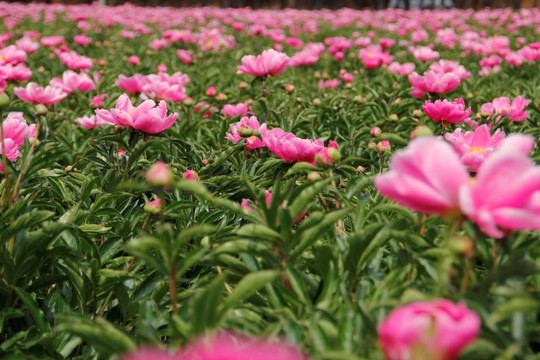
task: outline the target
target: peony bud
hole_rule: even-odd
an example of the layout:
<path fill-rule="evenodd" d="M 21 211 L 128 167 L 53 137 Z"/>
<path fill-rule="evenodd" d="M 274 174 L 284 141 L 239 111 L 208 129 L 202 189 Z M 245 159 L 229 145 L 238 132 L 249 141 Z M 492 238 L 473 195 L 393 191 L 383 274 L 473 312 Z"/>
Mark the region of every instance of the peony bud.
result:
<path fill-rule="evenodd" d="M 381 135 L 382 131 L 379 127 L 375 126 L 374 128 L 373 126 L 370 132 L 372 137 L 377 137 Z"/>
<path fill-rule="evenodd" d="M 162 209 L 161 201 L 159 198 L 147 203 L 144 207 L 144 211 L 150 214 L 157 215 L 161 213 Z"/>
<path fill-rule="evenodd" d="M 250 126 L 240 126 L 237 131 L 240 136 L 246 138 L 252 136 L 254 131 L 252 127 Z"/>
<path fill-rule="evenodd" d="M 317 98 L 315 98 L 312 100 L 312 104 L 317 107 L 321 106 L 322 104 L 322 103 L 321 99 Z"/>
<path fill-rule="evenodd" d="M 194 101 L 191 97 L 187 97 L 183 100 L 183 104 L 188 107 L 193 106 L 194 102 Z"/>
<path fill-rule="evenodd" d="M 199 177 L 197 173 L 193 170 L 187 170 L 183 175 L 185 180 L 195 181 L 199 179 Z"/>
<path fill-rule="evenodd" d="M 42 104 L 38 104 L 35 106 L 36 112 L 39 115 L 43 115 L 47 114 L 48 110 L 46 106 Z"/>
<path fill-rule="evenodd" d="M 10 100 L 8 95 L 5 92 L 1 91 L 0 92 L 0 108 L 3 108 L 9 105 Z"/>
<path fill-rule="evenodd" d="M 390 116 L 389 114 L 388 120 L 392 122 L 398 122 L 399 120 L 399 118 L 397 114 L 391 114 Z"/>
<path fill-rule="evenodd" d="M 217 91 L 215 87 L 214 86 L 210 86 L 206 91 L 206 95 L 210 97 L 213 97 L 216 93 Z"/>
<path fill-rule="evenodd" d="M 248 86 L 247 82 L 243 81 L 239 83 L 239 88 L 243 90 L 243 89 L 247 89 L 248 87 Z"/>
<path fill-rule="evenodd" d="M 383 153 L 390 152 L 391 150 L 391 146 L 388 140 L 383 140 L 376 145 L 377 150 L 379 153 Z"/>
<path fill-rule="evenodd" d="M 433 134 L 432 130 L 428 127 L 424 125 L 419 125 L 412 131 L 411 135 L 411 139 L 416 139 L 414 138 L 425 136 L 429 136 L 433 135 Z"/>
<path fill-rule="evenodd" d="M 412 114 L 414 118 L 419 118 L 424 114 L 422 110 L 418 109 L 415 109 Z"/>
<path fill-rule="evenodd" d="M 354 96 L 353 101 L 355 101 L 357 103 L 363 103 L 364 101 L 364 100 L 363 96 L 358 94 L 359 95 Z"/>
<path fill-rule="evenodd" d="M 318 172 L 312 171 L 307 176 L 307 180 L 310 182 L 314 182 L 320 180 L 322 178 L 320 174 Z"/>
<path fill-rule="evenodd" d="M 149 184 L 153 186 L 167 188 L 171 185 L 174 180 L 174 176 L 171 170 L 168 165 L 160 161 L 158 161 L 150 167 L 146 174 L 146 178 Z"/>
<path fill-rule="evenodd" d="M 295 89 L 294 85 L 290 84 L 288 84 L 285 86 L 285 90 L 291 94 L 294 93 Z"/>

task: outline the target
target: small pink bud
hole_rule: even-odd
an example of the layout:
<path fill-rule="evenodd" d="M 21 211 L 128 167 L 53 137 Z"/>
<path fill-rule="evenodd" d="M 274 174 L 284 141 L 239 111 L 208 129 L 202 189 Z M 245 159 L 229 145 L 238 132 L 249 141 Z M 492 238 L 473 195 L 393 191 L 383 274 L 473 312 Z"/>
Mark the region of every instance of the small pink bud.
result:
<path fill-rule="evenodd" d="M 144 207 L 145 212 L 149 213 L 150 214 L 156 215 L 160 213 L 161 213 L 162 209 L 161 200 L 158 198 L 146 204 Z"/>
<path fill-rule="evenodd" d="M 211 97 L 215 96 L 215 95 L 217 91 L 215 87 L 214 86 L 210 86 L 206 91 L 207 96 Z"/>
<path fill-rule="evenodd" d="M 373 126 L 370 132 L 372 137 L 377 137 L 381 135 L 382 131 L 379 127 L 375 126 L 374 128 Z"/>
<path fill-rule="evenodd" d="M 391 146 L 388 140 L 383 140 L 377 144 L 376 147 L 378 152 L 381 153 L 385 153 L 391 151 Z"/>
<path fill-rule="evenodd" d="M 150 185 L 155 186 L 166 188 L 170 187 L 170 186 L 174 180 L 174 176 L 171 170 L 168 165 L 160 161 L 158 161 L 150 167 L 146 174 L 146 179 Z"/>
<path fill-rule="evenodd" d="M 162 63 L 157 66 L 157 71 L 160 72 L 167 72 L 167 66 L 164 64 Z"/>
<path fill-rule="evenodd" d="M 290 93 L 290 94 L 294 93 L 295 89 L 294 85 L 290 84 L 287 84 L 285 87 L 286 91 Z"/>
<path fill-rule="evenodd" d="M 197 173 L 193 170 L 187 170 L 184 174 L 184 179 L 187 180 L 195 181 L 199 179 L 199 177 Z"/>
<path fill-rule="evenodd" d="M 128 62 L 132 65 L 137 65 L 141 63 L 141 61 L 139 57 L 135 55 L 131 55 L 133 56 L 130 56 Z"/>

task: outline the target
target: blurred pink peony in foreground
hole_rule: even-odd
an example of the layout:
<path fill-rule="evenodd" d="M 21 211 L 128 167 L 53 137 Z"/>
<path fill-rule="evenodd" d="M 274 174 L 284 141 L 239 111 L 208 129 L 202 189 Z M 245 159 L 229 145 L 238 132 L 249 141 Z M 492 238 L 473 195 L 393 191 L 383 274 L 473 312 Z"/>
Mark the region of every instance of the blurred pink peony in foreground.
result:
<path fill-rule="evenodd" d="M 268 340 L 259 340 L 225 333 L 208 337 L 200 338 L 183 350 L 177 360 L 307 360 L 306 356 L 296 348 L 282 342 L 272 342 Z"/>
<path fill-rule="evenodd" d="M 466 119 L 470 116 L 471 112 L 471 108 L 465 109 L 464 99 L 460 98 L 461 99 L 456 99 L 452 102 L 445 99 L 441 101 L 442 100 L 437 100 L 433 103 L 429 100 L 427 100 L 422 108 L 427 115 L 435 122 L 439 122 L 456 124 Z"/>
<path fill-rule="evenodd" d="M 468 181 L 468 174 L 458 157 L 450 145 L 434 137 L 420 137 L 410 142 L 408 147 L 395 153 L 392 157 L 388 171 L 375 177 L 375 187 L 384 195 L 418 212 L 443 216 L 450 213 L 459 212 L 459 191 L 462 185 Z"/>
<path fill-rule="evenodd" d="M 75 90 L 79 90 L 84 92 L 94 90 L 96 89 L 96 87 L 92 80 L 86 73 L 82 73 L 78 74 L 71 70 L 68 70 L 63 73 L 62 78 L 54 78 L 50 81 L 50 85 L 55 87 L 60 88 L 65 92 L 69 94 L 75 91 Z"/>
<path fill-rule="evenodd" d="M 10 45 L 0 50 L 0 65 L 11 64 L 15 65 L 23 62 L 27 60 L 27 55 L 25 51 L 19 49 L 14 45 Z"/>
<path fill-rule="evenodd" d="M 97 117 L 110 123 L 125 127 L 129 127 L 151 134 L 156 134 L 169 128 L 175 122 L 178 117 L 177 112 L 167 116 L 167 107 L 165 101 L 161 101 L 157 106 L 155 102 L 151 100 L 147 100 L 137 107 L 133 106 L 128 96 L 125 93 L 118 98 L 115 108 L 109 110 L 99 109 L 95 110 Z"/>
<path fill-rule="evenodd" d="M 505 135 L 501 129 L 497 129 L 493 135 L 490 134 L 490 128 L 486 124 L 478 126 L 474 131 L 463 132 L 461 128 L 456 129 L 453 133 L 445 133 L 445 139 L 452 144 L 454 148 L 459 155 L 463 164 L 472 172 L 476 172 L 481 163 L 496 149 L 500 147 L 505 138 Z"/>
<path fill-rule="evenodd" d="M 58 102 L 64 99 L 68 95 L 60 88 L 49 86 L 44 87 L 46 88 L 39 87 L 36 83 L 32 82 L 27 84 L 26 88 L 18 87 L 14 88 L 14 93 L 23 101 L 28 102 L 32 104 L 39 104 L 50 105 Z"/>
<path fill-rule="evenodd" d="M 503 143 L 500 148 L 492 153 L 480 166 L 475 178 L 463 188 L 460 194 L 460 202 L 463 213 L 474 222 L 487 234 L 496 238 L 503 237 L 508 230 L 540 230 L 540 168 L 528 155 L 534 146 L 535 141 L 532 136 L 517 134 L 511 134 Z"/>
<path fill-rule="evenodd" d="M 245 56 L 241 59 L 242 65 L 237 66 L 238 69 L 237 74 L 247 74 L 259 77 L 263 77 L 269 75 L 274 75 L 282 73 L 285 69 L 289 61 L 289 57 L 285 54 L 272 49 L 268 49 L 263 51 L 261 55 L 256 56 L 250 55 Z"/>
<path fill-rule="evenodd" d="M 25 138 L 33 139 L 36 135 L 36 124 L 27 125 L 26 121 L 23 117 L 23 112 L 10 112 L 2 123 L 3 137 L 3 142 L 0 138 L 0 154 L 2 154 L 4 149 L 6 157 L 9 161 L 15 161 L 20 156 L 19 147 L 23 146 Z M 4 170 L 0 160 L 0 171 Z"/>
<path fill-rule="evenodd" d="M 426 360 L 451 360 L 456 359 L 464 348 L 475 340 L 479 332 L 481 323 L 478 315 L 472 311 L 463 303 L 456 304 L 446 299 L 437 299 L 430 302 L 414 302 L 394 309 L 378 328 L 379 337 L 385 357 L 389 360 L 421 359 Z"/>
<path fill-rule="evenodd" d="M 246 138 L 246 148 L 251 149 L 261 148 L 265 146 L 264 142 L 260 138 L 251 134 L 257 130 L 262 131 L 266 131 L 266 123 L 260 126 L 258 120 L 254 115 L 250 117 L 244 117 L 239 121 L 235 124 L 230 124 L 230 132 L 226 133 L 226 138 L 234 143 L 236 143 L 242 139 L 242 138 Z"/>
<path fill-rule="evenodd" d="M 408 78 L 410 83 L 415 89 L 410 94 L 415 97 L 420 98 L 426 93 L 439 94 L 449 92 L 457 88 L 461 81 L 459 77 L 453 73 L 438 74 L 433 71 L 427 71 L 421 76 L 414 71 Z"/>

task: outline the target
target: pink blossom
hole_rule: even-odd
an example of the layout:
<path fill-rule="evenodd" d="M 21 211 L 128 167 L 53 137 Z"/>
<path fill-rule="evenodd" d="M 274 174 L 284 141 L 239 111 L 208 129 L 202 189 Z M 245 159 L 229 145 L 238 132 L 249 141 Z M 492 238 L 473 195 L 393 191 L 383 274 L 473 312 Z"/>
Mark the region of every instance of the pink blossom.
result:
<path fill-rule="evenodd" d="M 426 61 L 430 61 L 438 59 L 441 55 L 436 51 L 432 50 L 430 47 L 426 46 L 421 46 L 415 47 L 413 46 L 409 48 L 409 50 L 414 57 L 418 60 L 426 62 Z"/>
<path fill-rule="evenodd" d="M 172 171 L 168 165 L 161 161 L 157 161 L 147 170 L 146 175 L 146 180 L 150 185 L 160 187 L 167 188 L 171 186 L 174 180 L 174 175 Z"/>
<path fill-rule="evenodd" d="M 528 155 L 534 146 L 535 141 L 533 137 L 519 134 L 511 134 L 503 143 L 499 149 L 495 151 L 480 165 L 476 176 L 460 193 L 461 210 L 487 234 L 496 238 L 505 236 L 505 230 L 540 230 L 540 168 Z"/>
<path fill-rule="evenodd" d="M 392 62 L 393 58 L 387 51 L 383 51 L 379 45 L 375 45 L 359 50 L 358 56 L 362 61 L 364 65 L 367 69 L 374 69 L 380 66 L 387 65 Z"/>
<path fill-rule="evenodd" d="M 396 201 L 401 204 L 421 213 L 443 215 L 459 211 L 459 191 L 462 185 L 468 181 L 468 174 L 457 155 L 449 144 L 434 137 L 420 137 L 411 141 L 408 147 L 393 154 L 388 171 L 375 177 L 375 186 L 383 195 Z"/>
<path fill-rule="evenodd" d="M 250 55 L 245 56 L 241 59 L 242 65 L 238 66 L 237 74 L 243 74 L 243 73 L 259 77 L 270 75 L 274 75 L 282 73 L 285 69 L 289 61 L 289 57 L 285 54 L 271 49 L 263 51 L 261 55 L 256 56 Z"/>
<path fill-rule="evenodd" d="M 83 128 L 88 129 L 92 129 L 99 126 L 107 125 L 111 125 L 111 123 L 104 120 L 94 115 L 85 115 L 83 116 L 75 119 L 74 121 L 80 124 Z"/>
<path fill-rule="evenodd" d="M 398 74 L 401 76 L 406 76 L 410 74 L 414 71 L 415 67 L 415 63 L 405 63 L 401 64 L 397 62 L 392 62 L 388 67 L 388 71 L 393 74 Z"/>
<path fill-rule="evenodd" d="M 75 35 L 73 39 L 76 44 L 81 45 L 88 45 L 92 43 L 92 39 L 86 35 L 85 34 L 81 34 L 79 35 Z"/>
<path fill-rule="evenodd" d="M 193 63 L 193 57 L 192 53 L 188 50 L 180 49 L 177 50 L 177 55 L 179 59 L 183 62 L 187 64 L 189 64 Z"/>
<path fill-rule="evenodd" d="M 90 77 L 85 73 L 80 73 L 78 74 L 71 70 L 67 70 L 62 74 L 62 79 L 58 78 L 54 78 L 50 81 L 50 85 L 55 87 L 60 88 L 66 93 L 70 94 L 76 90 L 79 90 L 85 92 L 97 89 L 96 88 L 95 85 Z"/>
<path fill-rule="evenodd" d="M 14 143 L 17 147 L 21 147 L 24 143 L 24 137 L 31 138 L 35 137 L 36 131 L 36 124 L 27 125 L 26 121 L 23 117 L 23 112 L 10 112 L 7 116 L 3 123 L 3 133 L 4 139 L 12 139 Z"/>
<path fill-rule="evenodd" d="M 307 360 L 307 357 L 298 350 L 284 343 L 275 341 L 251 339 L 245 337 L 224 333 L 210 337 L 206 337 L 197 340 L 182 351 L 177 360 L 279 360 Z"/>
<path fill-rule="evenodd" d="M 337 88 L 338 87 L 340 82 L 339 81 L 338 79 L 330 79 L 328 80 L 323 80 L 318 83 L 318 88 L 321 89 L 333 90 Z"/>
<path fill-rule="evenodd" d="M 470 116 L 471 112 L 470 106 L 466 111 L 464 101 L 461 97 L 460 99 L 456 99 L 452 102 L 445 99 L 441 101 L 442 100 L 437 100 L 433 103 L 429 100 L 427 100 L 422 108 L 427 115 L 435 122 L 445 122 L 455 124 L 464 120 Z"/>
<path fill-rule="evenodd" d="M 215 87 L 214 86 L 210 86 L 206 91 L 206 95 L 210 97 L 216 96 L 215 95 L 217 91 Z"/>
<path fill-rule="evenodd" d="M 57 54 L 61 62 L 68 67 L 73 70 L 80 70 L 89 69 L 93 67 L 93 63 L 92 59 L 82 55 L 80 55 L 73 51 L 67 52 L 61 52 Z"/>
<path fill-rule="evenodd" d="M 0 65 L 11 64 L 15 65 L 23 62 L 27 60 L 27 55 L 25 51 L 19 49 L 14 45 L 10 45 L 0 50 Z"/>
<path fill-rule="evenodd" d="M 481 112 L 485 112 L 489 114 L 490 117 L 494 115 L 498 115 L 495 120 L 496 122 L 503 116 L 508 116 L 510 121 L 522 121 L 528 118 L 528 113 L 524 109 L 528 106 L 529 102 L 528 100 L 521 96 L 517 96 L 510 104 L 510 99 L 507 97 L 501 97 L 493 99 L 491 103 L 486 103 L 481 106 Z"/>
<path fill-rule="evenodd" d="M 27 84 L 26 88 L 18 87 L 14 88 L 14 93 L 22 100 L 29 103 L 34 104 L 41 104 L 50 105 L 58 102 L 64 99 L 68 95 L 60 88 L 49 86 L 44 87 L 46 88 L 39 87 L 36 83 L 32 82 Z"/>
<path fill-rule="evenodd" d="M 242 115 L 240 116 L 244 117 L 251 113 L 250 112 L 250 108 L 248 104 L 244 103 L 241 103 L 237 104 L 225 104 L 222 110 L 223 115 L 231 118 L 237 116 Z"/>
<path fill-rule="evenodd" d="M 11 81 L 24 81 L 28 79 L 32 76 L 32 70 L 31 70 L 23 64 L 19 64 L 15 65 L 11 64 L 7 64 L 0 66 L 0 76 L 6 80 Z"/>
<path fill-rule="evenodd" d="M 378 328 L 378 332 L 385 357 L 389 360 L 419 359 L 436 360 L 452 360 L 457 358 L 463 349 L 477 337 L 481 324 L 479 316 L 474 312 L 468 309 L 464 303 L 457 304 L 445 299 L 437 299 L 430 302 L 417 302 L 408 304 L 395 309 L 390 314 Z"/>
<path fill-rule="evenodd" d="M 175 122 L 178 117 L 177 112 L 167 116 L 167 107 L 165 101 L 161 101 L 157 107 L 154 101 L 147 100 L 137 107 L 133 106 L 128 96 L 124 94 L 118 98 L 115 108 L 108 110 L 99 109 L 95 110 L 97 117 L 110 123 L 125 127 L 129 127 L 151 134 L 156 134 L 169 128 Z"/>
<path fill-rule="evenodd" d="M 29 54 L 37 51 L 40 45 L 40 44 L 32 40 L 30 37 L 24 36 L 16 41 L 16 43 L 15 43 L 17 47 L 18 48 Z"/>
<path fill-rule="evenodd" d="M 101 108 L 102 106 L 102 101 L 109 98 L 108 94 L 99 94 L 101 95 L 96 95 L 96 96 L 92 98 L 89 104 L 92 107 Z"/>
<path fill-rule="evenodd" d="M 497 129 L 493 135 L 491 135 L 489 126 L 484 124 L 479 126 L 473 131 L 463 132 L 461 128 L 456 129 L 453 133 L 445 133 L 445 139 L 451 143 L 458 154 L 463 164 L 472 172 L 476 172 L 481 163 L 496 149 L 500 147 L 504 140 L 505 136 L 501 129 Z"/>
<path fill-rule="evenodd" d="M 263 141 L 270 151 L 282 159 L 288 162 L 305 162 L 314 163 L 314 159 L 316 154 L 325 147 L 322 140 L 302 139 L 295 136 L 294 134 L 286 132 L 279 128 L 275 128 L 271 130 L 263 129 L 262 126 L 260 130 L 261 132 Z"/>
<path fill-rule="evenodd" d="M 411 93 L 414 97 L 421 98 L 426 93 L 440 94 L 452 91 L 459 85 L 461 81 L 459 77 L 453 73 L 439 74 L 432 71 L 428 71 L 422 76 L 415 72 L 409 75 L 408 80 L 415 89 Z"/>
<path fill-rule="evenodd" d="M 158 65 L 156 69 L 158 73 L 163 72 L 167 72 L 168 69 L 167 68 L 166 64 L 162 63 Z"/>
<path fill-rule="evenodd" d="M 252 131 L 262 131 L 266 130 L 266 123 L 260 126 L 258 120 L 255 116 L 248 117 L 246 116 L 239 121 L 235 124 L 230 124 L 230 132 L 226 133 L 226 138 L 234 143 L 236 143 L 243 138 L 242 133 L 249 129 Z M 265 146 L 264 142 L 256 136 L 247 136 L 246 139 L 246 148 L 251 149 L 261 148 Z"/>
<path fill-rule="evenodd" d="M 139 65 L 141 62 L 140 58 L 138 56 L 134 55 L 131 55 L 128 60 L 129 64 L 134 65 Z"/>
<path fill-rule="evenodd" d="M 182 101 L 186 98 L 185 87 L 189 82 L 190 80 L 188 76 L 179 72 L 171 75 L 165 73 L 153 74 L 145 76 L 141 88 L 143 95 L 140 97 L 145 98 L 150 97 L 155 99 L 170 100 L 177 102 Z"/>
<path fill-rule="evenodd" d="M 49 36 L 47 37 L 42 37 L 41 40 L 41 44 L 46 47 L 56 47 L 63 43 L 65 40 L 63 36 Z"/>
<path fill-rule="evenodd" d="M 456 61 L 442 60 L 438 60 L 440 61 L 434 63 L 429 66 L 429 69 L 438 74 L 442 75 L 448 73 L 452 73 L 462 80 L 469 78 L 472 74 L 468 71 L 461 65 Z"/>
<path fill-rule="evenodd" d="M 188 171 L 184 172 L 183 176 L 185 180 L 195 181 L 198 180 L 198 174 L 193 170 L 186 170 Z"/>
<path fill-rule="evenodd" d="M 16 160 L 20 155 L 20 150 L 19 152 L 18 147 L 15 143 L 13 139 L 9 138 L 4 138 L 4 142 L 0 141 L 0 156 L 3 152 L 3 148 L 5 148 L 5 152 L 6 156 L 7 159 L 12 162 Z M 2 164 L 0 161 L 0 171 L 4 171 L 4 169 Z"/>
<path fill-rule="evenodd" d="M 145 81 L 145 76 L 138 74 L 136 74 L 131 77 L 127 77 L 121 74 L 116 82 L 115 81 L 116 85 L 126 92 L 131 93 L 138 93 L 142 92 L 142 87 Z"/>
<path fill-rule="evenodd" d="M 340 79 L 344 81 L 346 83 L 352 83 L 354 80 L 354 75 L 351 73 L 344 73 L 339 75 Z"/>

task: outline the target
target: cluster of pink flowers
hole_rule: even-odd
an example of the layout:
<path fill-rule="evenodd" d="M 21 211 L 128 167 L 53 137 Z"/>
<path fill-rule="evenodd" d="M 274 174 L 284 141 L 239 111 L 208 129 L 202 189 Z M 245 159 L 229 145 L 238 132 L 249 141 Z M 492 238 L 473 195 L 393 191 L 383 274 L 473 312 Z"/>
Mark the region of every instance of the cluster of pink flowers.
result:
<path fill-rule="evenodd" d="M 93 62 L 90 58 L 83 55 L 80 55 L 74 51 L 66 51 L 68 52 L 57 51 L 56 53 L 62 63 L 67 66 L 73 70 L 82 70 L 91 69 L 93 66 Z"/>
<path fill-rule="evenodd" d="M 408 76 L 410 84 L 415 88 L 411 91 L 411 95 L 418 98 L 422 98 L 425 93 L 438 94 L 449 92 L 457 88 L 461 81 L 457 75 L 451 72 L 449 73 L 440 74 L 430 70 L 426 72 L 421 77 L 418 73 L 414 72 Z"/>
<path fill-rule="evenodd" d="M 401 76 L 407 76 L 412 73 L 415 69 L 415 64 L 413 63 L 405 63 L 401 64 L 397 62 L 393 61 L 388 67 L 388 71 L 393 74 L 398 74 Z"/>
<path fill-rule="evenodd" d="M 435 122 L 439 122 L 456 124 L 466 119 L 470 116 L 471 112 L 471 108 L 465 109 L 465 105 L 464 101 L 461 97 L 460 99 L 456 99 L 452 102 L 445 99 L 441 101 L 442 100 L 437 100 L 433 103 L 429 100 L 427 100 L 422 108 L 427 115 Z"/>
<path fill-rule="evenodd" d="M 24 143 L 24 138 L 34 138 L 36 133 L 36 125 L 34 124 L 28 125 L 23 117 L 23 112 L 10 112 L 2 123 L 3 137 L 3 142 L 0 138 L 0 154 L 2 154 L 4 149 L 6 158 L 11 161 L 15 161 L 20 155 L 19 149 Z M 4 171 L 3 165 L 2 165 L 0 160 L 0 171 Z"/>
<path fill-rule="evenodd" d="M 266 131 L 266 124 L 260 125 L 257 118 L 254 116 L 250 117 L 243 117 L 240 121 L 235 124 L 230 124 L 230 132 L 226 133 L 226 138 L 234 143 L 236 143 L 242 139 L 242 138 L 246 138 L 246 147 L 249 149 L 255 149 L 265 147 L 264 142 L 258 137 L 252 134 L 255 131 Z"/>
<path fill-rule="evenodd" d="M 251 113 L 251 110 L 249 104 L 245 103 L 240 103 L 238 104 L 227 104 L 223 106 L 222 112 L 224 116 L 231 118 L 236 116 L 240 116 L 244 117 Z"/>
<path fill-rule="evenodd" d="M 85 73 L 80 73 L 78 74 L 70 70 L 68 70 L 63 73 L 62 78 L 54 78 L 50 81 L 50 85 L 54 87 L 62 89 L 65 93 L 69 94 L 75 91 L 75 90 L 79 90 L 84 92 L 94 90 L 97 88 L 91 78 Z"/>
<path fill-rule="evenodd" d="M 495 120 L 496 122 L 503 116 L 507 116 L 510 121 L 518 122 L 527 119 L 528 114 L 525 110 L 529 103 L 529 101 L 522 96 L 518 96 L 511 101 L 508 97 L 501 97 L 493 99 L 491 102 L 483 104 L 480 109 L 481 113 L 488 114 L 489 117 L 496 116 Z"/>
<path fill-rule="evenodd" d="M 144 99 L 151 98 L 165 100 L 171 100 L 176 102 L 183 101 L 186 97 L 186 91 L 185 87 L 189 84 L 190 79 L 187 75 L 177 72 L 172 75 L 162 72 L 145 76 L 138 74 L 136 74 L 131 77 L 126 77 L 123 75 L 119 75 L 116 85 L 128 93 L 141 93 L 141 97 Z"/>
<path fill-rule="evenodd" d="M 14 87 L 14 93 L 23 101 L 33 104 L 38 104 L 51 105 L 60 101 L 64 99 L 68 95 L 61 88 L 53 87 L 54 86 L 39 87 L 36 83 L 30 82 L 25 88 L 19 87 Z"/>
<path fill-rule="evenodd" d="M 407 148 L 396 153 L 392 157 L 389 171 L 376 177 L 375 186 L 384 195 L 395 200 L 399 203 L 419 212 L 443 216 L 460 213 L 475 222 L 487 235 L 498 238 L 503 237 L 505 232 L 513 230 L 540 230 L 539 196 L 540 190 L 540 168 L 528 156 L 534 145 L 534 138 L 524 135 L 512 134 L 478 166 L 476 176 L 470 177 L 460 157 L 449 144 L 435 137 L 424 137 L 413 140 Z M 476 143 L 476 148 L 492 147 L 498 145 L 488 137 L 484 137 L 485 144 Z"/>
<path fill-rule="evenodd" d="M 136 129 L 149 134 L 156 134 L 169 128 L 175 122 L 178 117 L 177 112 L 167 116 L 167 107 L 165 101 L 161 101 L 157 106 L 155 102 L 151 100 L 144 101 L 141 105 L 134 107 L 126 94 L 122 94 L 117 100 L 116 107 L 109 110 L 99 109 L 95 110 L 97 118 L 109 123 L 131 128 Z"/>
<path fill-rule="evenodd" d="M 381 66 L 385 66 L 389 64 L 393 61 L 394 57 L 390 55 L 388 51 L 384 51 L 379 45 L 375 45 L 359 50 L 358 56 L 362 61 L 364 65 L 367 69 L 374 69 Z"/>
<path fill-rule="evenodd" d="M 319 81 L 317 87 L 320 89 L 333 90 L 337 88 L 339 86 L 340 82 L 338 79 L 331 79 L 327 80 L 323 80 Z"/>

